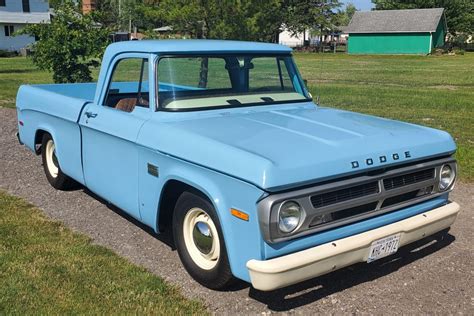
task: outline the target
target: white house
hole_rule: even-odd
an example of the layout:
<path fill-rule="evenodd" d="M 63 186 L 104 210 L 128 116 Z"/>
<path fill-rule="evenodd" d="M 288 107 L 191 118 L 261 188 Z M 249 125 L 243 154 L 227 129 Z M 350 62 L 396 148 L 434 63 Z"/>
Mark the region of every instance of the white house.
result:
<path fill-rule="evenodd" d="M 35 38 L 25 35 L 13 36 L 13 33 L 19 30 L 28 24 L 44 23 L 50 23 L 49 5 L 47 0 L 0 0 L 0 49 L 3 50 L 17 51 L 34 42 Z"/>
<path fill-rule="evenodd" d="M 279 34 L 279 44 L 285 45 L 291 47 L 299 47 L 303 46 L 305 41 L 309 41 L 309 45 L 317 45 L 321 38 L 317 35 L 312 35 L 309 30 L 300 33 L 294 34 L 285 28 L 284 28 Z M 338 32 L 333 34 L 326 34 L 322 36 L 323 43 L 329 43 L 335 41 L 339 44 L 345 43 L 347 42 L 348 34 Z"/>
<path fill-rule="evenodd" d="M 307 30 L 303 33 L 294 34 L 286 29 L 282 29 L 284 30 L 279 34 L 279 44 L 285 45 L 291 47 L 299 47 L 304 45 L 304 41 L 307 40 L 311 40 L 309 30 Z"/>

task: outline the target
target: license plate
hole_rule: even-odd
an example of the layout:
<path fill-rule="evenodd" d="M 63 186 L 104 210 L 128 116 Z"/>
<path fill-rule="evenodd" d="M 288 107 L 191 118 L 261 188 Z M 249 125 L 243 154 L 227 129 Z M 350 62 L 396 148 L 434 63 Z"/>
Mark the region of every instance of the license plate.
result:
<path fill-rule="evenodd" d="M 400 238 L 401 234 L 397 234 L 395 235 L 391 235 L 375 241 L 371 244 L 367 261 L 369 263 L 382 258 L 390 255 L 397 252 L 399 246 Z"/>

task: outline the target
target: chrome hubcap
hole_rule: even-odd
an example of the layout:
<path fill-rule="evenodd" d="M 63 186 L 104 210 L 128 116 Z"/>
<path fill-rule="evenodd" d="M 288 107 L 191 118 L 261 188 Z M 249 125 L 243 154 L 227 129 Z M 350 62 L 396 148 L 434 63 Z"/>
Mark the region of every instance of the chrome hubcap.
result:
<path fill-rule="evenodd" d="M 189 210 L 186 215 L 183 222 L 183 235 L 185 244 L 189 255 L 196 265 L 205 270 L 210 270 L 216 266 L 220 257 L 220 241 L 217 229 L 211 217 L 203 209 L 195 207 Z"/>
<path fill-rule="evenodd" d="M 207 255 L 211 252 L 213 243 L 213 238 L 211 230 L 208 224 L 200 221 L 199 221 L 195 223 L 193 231 L 193 239 L 194 243 L 200 252 L 206 255 Z"/>

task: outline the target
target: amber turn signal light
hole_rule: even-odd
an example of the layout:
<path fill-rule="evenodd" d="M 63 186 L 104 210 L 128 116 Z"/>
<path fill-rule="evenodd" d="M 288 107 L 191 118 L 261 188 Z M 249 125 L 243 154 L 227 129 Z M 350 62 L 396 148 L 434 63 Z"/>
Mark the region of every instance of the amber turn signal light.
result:
<path fill-rule="evenodd" d="M 231 214 L 236 217 L 243 220 L 248 221 L 249 219 L 249 215 L 243 212 L 236 209 L 231 208 Z"/>

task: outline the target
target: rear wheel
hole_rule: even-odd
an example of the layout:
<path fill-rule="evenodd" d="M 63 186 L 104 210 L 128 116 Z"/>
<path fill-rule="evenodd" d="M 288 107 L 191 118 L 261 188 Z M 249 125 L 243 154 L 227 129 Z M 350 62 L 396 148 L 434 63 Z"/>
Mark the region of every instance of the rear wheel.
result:
<path fill-rule="evenodd" d="M 77 183 L 72 179 L 63 173 L 60 167 L 59 162 L 56 155 L 56 147 L 51 135 L 47 133 L 43 135 L 42 142 L 42 159 L 44 171 L 47 179 L 50 184 L 55 188 L 61 190 L 65 190 L 73 188 Z"/>
<path fill-rule="evenodd" d="M 223 289 L 232 284 L 235 279 L 231 272 L 220 224 L 213 206 L 207 200 L 196 194 L 189 192 L 184 192 L 178 199 L 173 216 L 173 233 L 176 247 L 179 255 L 184 267 L 193 278 L 201 284 L 212 289 Z"/>

